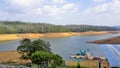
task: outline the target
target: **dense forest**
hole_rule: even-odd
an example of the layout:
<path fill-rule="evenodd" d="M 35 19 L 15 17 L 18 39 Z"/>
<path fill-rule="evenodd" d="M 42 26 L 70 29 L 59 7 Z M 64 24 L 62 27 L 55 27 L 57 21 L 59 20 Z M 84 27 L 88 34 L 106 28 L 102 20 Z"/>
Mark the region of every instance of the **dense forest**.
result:
<path fill-rule="evenodd" d="M 100 26 L 86 25 L 56 25 L 44 23 L 31 23 L 27 22 L 13 21 L 0 21 L 0 33 L 3 34 L 18 33 L 42 33 L 57 32 L 78 32 L 93 31 L 106 31 L 117 30 L 117 28 L 113 27 L 104 26 Z"/>

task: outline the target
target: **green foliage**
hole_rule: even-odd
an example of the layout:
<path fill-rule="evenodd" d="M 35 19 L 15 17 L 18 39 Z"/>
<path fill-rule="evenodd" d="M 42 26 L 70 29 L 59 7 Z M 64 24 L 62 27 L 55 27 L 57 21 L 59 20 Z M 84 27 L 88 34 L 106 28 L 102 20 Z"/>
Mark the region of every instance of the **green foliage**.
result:
<path fill-rule="evenodd" d="M 39 51 L 40 52 L 36 52 L 32 54 L 31 59 L 33 63 L 38 64 L 38 68 L 41 67 L 41 68 L 45 68 L 46 66 L 45 67 L 46 61 L 50 63 L 51 64 L 51 68 L 56 68 L 57 66 L 61 66 L 63 64 L 63 60 L 61 56 L 60 58 L 60 56 L 49 52 Z"/>
<path fill-rule="evenodd" d="M 77 66 L 66 66 L 64 67 L 56 67 L 59 68 L 77 68 Z M 81 66 L 81 68 L 87 68 L 89 67 L 85 67 Z"/>
<path fill-rule="evenodd" d="M 38 64 L 45 64 L 45 62 L 51 59 L 51 53 L 42 51 L 38 52 L 36 52 L 32 54 L 31 59 L 33 63 Z"/>
<path fill-rule="evenodd" d="M 64 61 L 63 61 L 62 57 L 57 54 L 53 54 L 51 58 L 52 59 L 51 63 L 52 67 L 50 68 L 56 68 L 58 66 L 62 66 Z"/>
<path fill-rule="evenodd" d="M 25 59 L 30 59 L 30 57 L 32 54 L 33 53 L 37 51 L 43 51 L 50 52 L 51 51 L 50 46 L 50 44 L 49 43 L 39 39 L 37 40 L 32 41 L 29 39 L 26 38 L 20 41 L 22 43 L 20 44 L 22 45 L 18 46 L 17 50 L 21 55 L 22 53 L 22 58 Z"/>
<path fill-rule="evenodd" d="M 20 41 L 21 45 L 19 46 L 18 46 L 17 50 L 21 55 L 22 53 L 22 57 L 20 58 L 27 59 L 28 59 L 30 54 L 30 49 L 29 49 L 31 46 L 31 40 L 26 38 Z"/>
<path fill-rule="evenodd" d="M 18 33 L 42 33 L 57 32 L 78 32 L 93 31 L 101 31 L 112 30 L 116 30 L 118 29 L 114 27 L 100 26 L 85 25 L 63 25 L 65 26 L 60 25 L 56 25 L 44 23 L 31 23 L 27 22 L 13 21 L 0 21 L 0 33 L 3 34 Z"/>
<path fill-rule="evenodd" d="M 55 54 L 54 55 L 51 51 L 49 42 L 44 42 L 46 41 L 40 40 L 41 39 L 31 41 L 31 40 L 26 38 L 20 41 L 22 43 L 20 44 L 22 45 L 18 46 L 17 50 L 21 55 L 22 53 L 22 59 L 31 59 L 33 63 L 38 64 L 38 68 L 40 67 L 41 68 L 45 68 L 46 66 L 45 67 L 46 62 L 49 62 L 50 63 L 52 68 L 56 68 L 56 66 L 61 66 L 63 64 L 63 60 L 62 57 L 58 56 L 60 55 Z"/>

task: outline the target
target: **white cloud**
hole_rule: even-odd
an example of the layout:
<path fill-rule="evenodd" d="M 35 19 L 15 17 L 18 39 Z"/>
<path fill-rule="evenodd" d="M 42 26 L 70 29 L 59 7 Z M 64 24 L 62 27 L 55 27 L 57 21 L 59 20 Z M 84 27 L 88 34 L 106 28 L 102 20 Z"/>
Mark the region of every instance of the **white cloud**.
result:
<path fill-rule="evenodd" d="M 120 0 L 114 0 L 112 4 L 111 2 L 111 7 L 109 8 L 112 12 L 113 10 L 113 13 L 118 14 L 120 14 L 120 8 L 119 10 L 120 6 Z"/>
<path fill-rule="evenodd" d="M 38 7 L 44 4 L 42 3 L 47 0 L 3 0 L 4 2 L 5 3 L 6 3 L 8 7 L 13 7 L 24 8 L 28 8 L 32 7 L 33 8 L 37 6 Z"/>
<path fill-rule="evenodd" d="M 120 0 L 113 0 L 112 2 L 104 3 L 105 4 L 100 4 L 96 6 L 86 9 L 83 13 L 84 14 L 89 15 L 90 13 L 90 15 L 94 14 L 95 15 L 100 13 L 104 13 L 102 14 L 107 13 L 111 14 L 112 12 L 112 14 L 116 13 L 120 13 L 120 8 L 119 10 L 120 6 Z"/>
<path fill-rule="evenodd" d="M 97 3 L 106 1 L 104 0 L 92 0 L 92 1 Z"/>
<path fill-rule="evenodd" d="M 103 13 L 107 11 L 108 11 L 109 6 L 109 2 L 108 4 L 97 5 L 97 6 L 86 9 L 83 13 L 83 14 L 87 15 L 91 15 L 99 13 Z"/>
<path fill-rule="evenodd" d="M 13 13 L 12 15 L 6 15 L 10 17 L 11 16 L 12 16 L 11 19 L 12 17 L 12 21 L 14 16 L 14 19 L 19 20 L 19 19 L 22 20 L 22 18 L 27 18 L 27 19 L 31 17 L 31 19 L 38 17 L 44 17 L 44 16 L 56 19 L 62 19 L 66 14 L 70 14 L 75 12 L 76 10 L 77 12 L 77 8 L 75 4 L 73 3 L 66 3 L 60 6 L 51 4 L 49 5 L 44 5 L 39 7 L 35 7 L 31 9 L 32 8 L 29 8 L 25 7 L 27 8 L 22 8 L 22 11 L 24 12 L 20 13 L 14 13 L 16 14 Z M 20 8 L 19 10 L 21 10 Z"/>
<path fill-rule="evenodd" d="M 64 4 L 62 7 L 62 9 L 69 9 L 74 8 L 74 4 L 72 3 L 67 3 L 69 4 Z"/>
<path fill-rule="evenodd" d="M 108 7 L 109 9 L 109 4 L 102 4 L 104 5 L 99 5 L 94 8 L 94 12 L 99 13 L 99 12 L 103 12 L 107 11 Z"/>
<path fill-rule="evenodd" d="M 36 15 L 41 15 L 43 13 L 41 8 L 38 8 L 34 10 L 33 13 L 35 12 Z"/>
<path fill-rule="evenodd" d="M 13 10 L 16 11 L 20 11 L 20 13 L 17 13 L 17 12 L 13 14 L 14 16 L 18 18 L 19 17 L 24 17 L 22 18 L 29 16 L 46 16 L 56 18 L 61 18 L 67 14 L 70 14 L 77 11 L 77 8 L 75 3 L 71 3 L 66 1 L 67 0 L 50 0 L 52 1 L 46 0 L 3 0 L 5 4 L 6 3 L 8 4 L 7 6 L 7 10 L 10 10 L 10 11 L 6 11 L 9 13 L 11 13 L 11 11 L 12 10 L 13 12 Z M 57 4 L 61 3 L 60 4 L 60 5 Z"/>
<path fill-rule="evenodd" d="M 75 4 L 71 3 L 67 3 L 61 6 L 53 5 L 46 5 L 42 8 L 42 12 L 45 14 L 52 16 L 59 16 L 64 15 L 75 11 L 78 10 L 74 8 L 76 8 Z"/>
<path fill-rule="evenodd" d="M 0 20 L 14 20 L 31 21 L 41 21 L 60 22 L 67 22 L 71 23 L 78 22 L 90 24 L 88 23 L 93 22 L 110 22 L 119 21 L 120 15 L 120 0 L 102 0 L 91 0 L 89 5 L 88 3 L 87 4 L 83 2 L 89 2 L 90 1 L 86 1 L 82 2 L 82 0 L 81 1 L 79 0 L 76 1 L 76 0 L 58 0 L 2 0 L 2 8 L 1 5 L 1 1 L 0 4 Z"/>
<path fill-rule="evenodd" d="M 57 3 L 61 4 L 66 2 L 66 0 L 52 0 L 52 3 L 58 4 Z"/>
<path fill-rule="evenodd" d="M 109 25 L 111 25 L 108 23 L 112 23 L 117 24 L 119 22 L 120 14 L 120 8 L 119 10 L 120 6 L 120 0 L 113 0 L 110 2 L 104 3 L 96 5 L 97 6 L 91 6 L 93 7 L 89 8 L 84 11 L 83 10 L 82 16 L 85 17 L 81 19 L 85 22 L 91 21 L 89 22 L 94 22 L 95 23 L 96 21 L 96 24 L 101 23 Z"/>
<path fill-rule="evenodd" d="M 32 2 L 32 0 L 11 0 L 11 4 L 21 6 L 27 7 L 31 6 Z"/>
<path fill-rule="evenodd" d="M 43 12 L 44 10 L 45 14 L 49 15 L 54 16 L 58 14 L 59 14 L 60 10 L 59 12 L 59 8 L 56 7 L 58 6 L 55 6 L 47 5 L 43 7 Z"/>

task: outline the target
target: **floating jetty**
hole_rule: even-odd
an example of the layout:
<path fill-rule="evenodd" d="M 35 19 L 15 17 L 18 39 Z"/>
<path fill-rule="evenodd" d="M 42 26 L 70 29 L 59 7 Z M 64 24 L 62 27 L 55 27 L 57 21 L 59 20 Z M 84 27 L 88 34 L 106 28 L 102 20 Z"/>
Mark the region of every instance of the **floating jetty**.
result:
<path fill-rule="evenodd" d="M 92 59 L 95 60 L 106 60 L 106 58 L 104 57 L 94 56 L 93 57 L 91 53 L 86 50 L 81 50 L 81 51 L 76 53 L 76 54 L 71 55 L 70 58 L 85 59 L 92 60 Z"/>
<path fill-rule="evenodd" d="M 75 58 L 88 59 L 93 59 L 93 56 L 88 52 L 86 52 L 86 55 L 81 55 L 75 54 L 77 55 L 71 55 L 70 58 Z"/>
<path fill-rule="evenodd" d="M 78 52 L 74 55 L 71 55 L 70 58 L 87 58 L 86 54 L 87 56 L 87 51 L 86 50 L 82 50 Z"/>
<path fill-rule="evenodd" d="M 86 56 L 76 55 L 71 55 L 70 58 L 86 58 Z"/>

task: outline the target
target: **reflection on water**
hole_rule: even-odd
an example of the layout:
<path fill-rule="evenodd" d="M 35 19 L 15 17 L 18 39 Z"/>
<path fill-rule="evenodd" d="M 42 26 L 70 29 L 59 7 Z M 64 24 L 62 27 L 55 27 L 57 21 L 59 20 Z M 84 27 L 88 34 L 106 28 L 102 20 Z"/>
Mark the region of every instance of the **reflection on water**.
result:
<path fill-rule="evenodd" d="M 98 45 L 96 44 L 85 43 L 88 41 L 91 41 L 96 40 L 108 38 L 120 35 L 120 33 L 118 34 L 114 34 L 102 35 L 88 36 L 75 36 L 63 38 L 41 38 L 44 40 L 50 42 L 52 50 L 52 52 L 57 53 L 55 54 L 59 54 L 66 60 L 72 60 L 68 57 L 72 54 L 76 54 L 75 53 L 81 50 L 89 49 L 89 50 L 93 55 L 100 56 L 104 56 L 103 52 L 102 51 Z M 0 44 L 0 51 L 12 50 L 16 50 L 16 48 L 20 45 L 19 40 L 14 40 L 12 41 L 3 41 L 5 42 L 1 41 Z"/>

